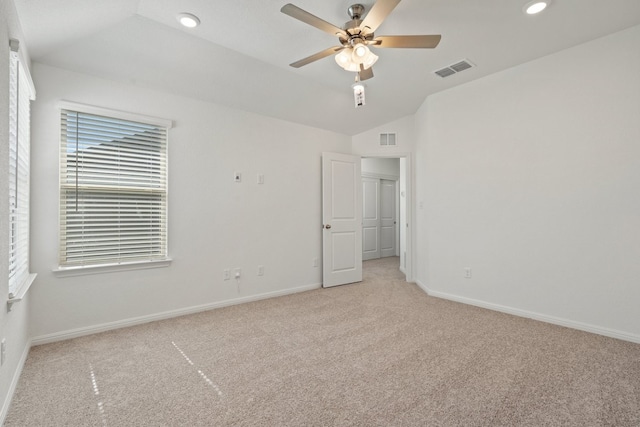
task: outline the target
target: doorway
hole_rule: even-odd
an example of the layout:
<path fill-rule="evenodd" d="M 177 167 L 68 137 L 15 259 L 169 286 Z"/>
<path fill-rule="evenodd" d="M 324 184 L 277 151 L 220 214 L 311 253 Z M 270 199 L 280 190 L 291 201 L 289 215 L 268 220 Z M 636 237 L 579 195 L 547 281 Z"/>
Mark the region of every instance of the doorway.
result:
<path fill-rule="evenodd" d="M 323 288 L 361 281 L 363 268 L 362 251 L 362 166 L 363 157 L 382 160 L 390 158 L 395 159 L 398 166 L 393 173 L 376 172 L 379 179 L 395 182 L 396 194 L 396 213 L 397 223 L 395 228 L 397 237 L 395 250 L 398 254 L 399 269 L 405 276 L 407 282 L 413 282 L 413 246 L 411 235 L 412 220 L 411 153 L 399 154 L 394 157 L 377 155 L 351 155 L 336 153 L 322 152 L 322 180 L 323 276 Z"/>
<path fill-rule="evenodd" d="M 410 222 L 410 207 L 409 187 L 410 165 L 409 154 L 393 157 L 374 155 L 362 156 L 361 162 L 362 180 L 363 215 L 362 222 L 362 235 L 363 261 L 386 257 L 398 257 L 400 270 L 406 277 L 407 281 L 411 281 L 411 254 L 409 226 Z"/>

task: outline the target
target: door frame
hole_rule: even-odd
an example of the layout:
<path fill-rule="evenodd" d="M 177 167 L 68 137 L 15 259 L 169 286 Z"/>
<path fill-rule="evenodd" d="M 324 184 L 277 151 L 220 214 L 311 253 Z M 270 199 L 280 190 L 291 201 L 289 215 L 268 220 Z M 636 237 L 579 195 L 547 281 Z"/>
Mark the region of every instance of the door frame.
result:
<path fill-rule="evenodd" d="M 399 224 L 405 227 L 406 246 L 405 263 L 405 267 L 403 271 L 406 277 L 406 282 L 414 282 L 414 256 L 415 252 L 414 232 L 414 197 L 412 153 L 406 152 L 400 152 L 385 154 L 378 152 L 373 152 L 369 153 L 368 152 L 353 154 L 362 158 L 380 158 L 405 159 L 405 175 L 399 177 L 398 185 L 400 185 L 400 180 L 404 179 L 406 187 L 404 200 L 406 216 L 406 224 Z M 402 204 L 402 196 L 398 187 L 398 196 Z"/>

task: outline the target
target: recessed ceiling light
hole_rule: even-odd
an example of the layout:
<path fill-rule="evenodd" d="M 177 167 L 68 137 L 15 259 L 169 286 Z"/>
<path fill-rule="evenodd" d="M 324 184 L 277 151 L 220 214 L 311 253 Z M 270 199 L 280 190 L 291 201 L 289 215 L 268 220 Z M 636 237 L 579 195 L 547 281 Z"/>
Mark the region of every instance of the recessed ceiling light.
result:
<path fill-rule="evenodd" d="M 525 13 L 531 15 L 536 14 L 541 12 L 549 6 L 550 2 L 550 0 L 543 1 L 537 0 L 535 0 L 528 3 L 524 6 L 524 9 Z"/>
<path fill-rule="evenodd" d="M 176 17 L 179 23 L 184 26 L 188 28 L 193 28 L 197 27 L 200 23 L 200 21 L 198 17 L 192 14 L 188 13 L 181 13 L 176 16 Z"/>

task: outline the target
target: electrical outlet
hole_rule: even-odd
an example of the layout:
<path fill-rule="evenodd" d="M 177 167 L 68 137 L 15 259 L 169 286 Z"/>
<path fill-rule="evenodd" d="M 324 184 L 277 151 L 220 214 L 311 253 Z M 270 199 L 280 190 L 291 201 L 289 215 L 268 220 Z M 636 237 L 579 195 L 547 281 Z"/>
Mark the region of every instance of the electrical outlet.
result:
<path fill-rule="evenodd" d="M 229 269 L 225 269 L 224 271 L 223 269 L 223 279 L 226 280 L 230 280 L 230 271 Z"/>
<path fill-rule="evenodd" d="M 264 175 L 262 174 L 258 174 L 257 177 L 257 184 L 264 184 Z"/>
<path fill-rule="evenodd" d="M 0 366 L 4 364 L 6 357 L 6 340 L 4 337 L 0 343 Z"/>
<path fill-rule="evenodd" d="M 263 265 L 259 265 L 257 268 L 257 275 L 259 276 L 263 276 L 264 274 L 264 267 Z"/>
<path fill-rule="evenodd" d="M 466 267 L 465 269 L 464 267 L 464 277 L 467 278 L 471 278 L 472 276 L 472 271 L 470 267 Z"/>
<path fill-rule="evenodd" d="M 319 265 L 319 260 L 318 258 L 314 258 L 312 261 L 312 266 L 314 267 L 318 267 Z"/>

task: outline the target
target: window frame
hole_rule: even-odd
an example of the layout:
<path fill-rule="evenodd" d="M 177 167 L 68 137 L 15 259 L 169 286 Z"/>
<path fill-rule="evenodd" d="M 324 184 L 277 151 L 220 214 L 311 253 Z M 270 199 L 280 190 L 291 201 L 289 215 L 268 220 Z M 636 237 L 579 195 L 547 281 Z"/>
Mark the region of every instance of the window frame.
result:
<path fill-rule="evenodd" d="M 62 240 L 64 227 L 62 215 L 63 195 L 63 178 L 64 166 L 62 162 L 62 152 L 61 150 L 58 176 L 60 181 L 58 186 L 59 192 L 59 200 L 58 219 L 59 231 L 58 240 L 60 247 L 58 258 L 58 267 L 53 270 L 56 276 L 72 276 L 88 274 L 106 273 L 114 271 L 122 271 L 164 267 L 169 266 L 172 260 L 169 255 L 168 226 L 169 195 L 168 186 L 168 169 L 165 173 L 164 194 L 165 199 L 163 216 L 165 216 L 164 239 L 166 248 L 162 259 L 144 259 L 129 261 L 121 261 L 102 263 L 91 263 L 79 265 L 63 265 L 62 260 L 63 244 Z M 168 168 L 169 158 L 169 131 L 174 124 L 171 120 L 111 109 L 67 101 L 59 101 L 57 106 L 59 121 L 59 149 L 63 150 L 67 143 L 63 139 L 63 119 L 65 110 L 86 114 L 127 121 L 164 128 L 166 132 L 164 147 L 165 167 Z"/>
<path fill-rule="evenodd" d="M 8 293 L 7 297 L 8 309 L 11 310 L 12 304 L 21 301 L 37 276 L 30 272 L 30 150 L 31 146 L 30 123 L 30 104 L 35 98 L 35 88 L 29 71 L 28 64 L 21 50 L 19 41 L 15 39 L 9 39 L 9 47 L 9 131 L 8 139 L 9 145 L 8 162 L 9 228 Z M 12 204 L 12 194 L 14 200 Z"/>

